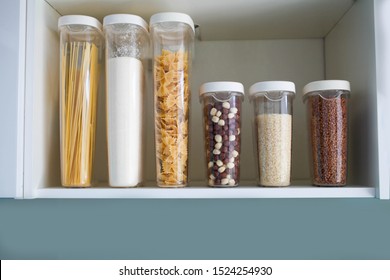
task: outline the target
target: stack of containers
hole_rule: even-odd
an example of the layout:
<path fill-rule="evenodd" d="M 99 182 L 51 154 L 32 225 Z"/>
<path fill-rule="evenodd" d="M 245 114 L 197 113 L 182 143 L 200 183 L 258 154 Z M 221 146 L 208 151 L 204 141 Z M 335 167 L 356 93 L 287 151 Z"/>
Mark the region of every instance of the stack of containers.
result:
<path fill-rule="evenodd" d="M 87 16 L 72 15 L 59 17 L 58 26 L 60 33 L 60 142 L 61 164 L 61 182 L 64 187 L 86 187 L 91 186 L 95 143 L 96 117 L 97 98 L 99 79 L 99 73 L 102 60 L 102 54 L 104 39 L 101 29 L 101 24 L 97 19 Z"/>
<path fill-rule="evenodd" d="M 161 187 L 182 187 L 187 185 L 188 181 L 188 151 L 189 127 L 190 82 L 191 54 L 194 42 L 194 24 L 192 20 L 188 15 L 179 13 L 160 13 L 152 16 L 150 20 L 150 29 L 153 45 L 154 64 L 153 65 L 154 87 L 155 121 L 156 158 L 157 174 L 157 184 Z"/>
<path fill-rule="evenodd" d="M 269 81 L 267 82 L 260 82 L 251 86 L 249 91 L 250 99 L 253 103 L 254 107 L 254 136 L 257 149 L 258 161 L 258 184 L 267 187 L 278 187 L 290 185 L 291 159 L 292 133 L 292 104 L 295 94 L 295 87 L 294 83 L 286 81 Z"/>
<path fill-rule="evenodd" d="M 144 67 L 144 61 L 148 53 L 149 43 L 148 24 L 140 17 L 135 15 L 123 14 L 110 15 L 105 17 L 103 23 L 106 40 L 106 58 L 107 132 L 109 172 L 109 184 L 113 187 L 123 187 L 136 186 L 142 182 L 143 120 L 143 107 L 145 80 Z"/>

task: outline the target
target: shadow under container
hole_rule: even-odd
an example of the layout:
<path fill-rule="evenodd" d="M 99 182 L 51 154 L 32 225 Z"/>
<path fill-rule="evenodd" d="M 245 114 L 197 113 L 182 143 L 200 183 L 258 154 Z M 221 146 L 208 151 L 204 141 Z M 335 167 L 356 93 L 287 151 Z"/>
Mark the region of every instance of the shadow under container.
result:
<path fill-rule="evenodd" d="M 58 28 L 60 32 L 60 142 L 61 164 L 61 182 L 64 187 L 91 187 L 95 144 L 96 118 L 97 99 L 99 80 L 99 75 L 103 54 L 104 38 L 101 29 L 101 24 L 97 19 L 87 16 L 70 15 L 60 17 L 58 21 Z"/>
<path fill-rule="evenodd" d="M 152 16 L 150 20 L 150 31 L 152 39 L 154 61 L 153 66 L 154 88 L 156 159 L 157 175 L 157 185 L 160 187 L 185 187 L 188 183 L 188 163 L 189 121 L 190 87 L 191 54 L 194 47 L 194 24 L 190 16 L 180 13 L 160 13 Z"/>
<path fill-rule="evenodd" d="M 244 96 L 244 88 L 241 83 L 233 82 L 212 82 L 203 84 L 200 88 L 200 100 L 203 104 L 203 112 L 207 173 L 208 186 L 215 187 L 233 187 L 238 185 L 240 180 L 240 164 L 241 142 L 241 107 Z"/>
<path fill-rule="evenodd" d="M 310 83 L 305 86 L 303 90 L 303 101 L 307 104 L 308 122 L 311 147 L 311 163 L 312 181 L 314 185 L 323 186 L 343 186 L 347 184 L 347 165 L 348 107 L 348 100 L 350 93 L 350 82 L 341 80 L 325 80 Z"/>
<path fill-rule="evenodd" d="M 107 139 L 108 151 L 109 185 L 112 187 L 130 187 L 139 185 L 142 181 L 143 170 L 142 166 L 143 138 L 143 110 L 145 83 L 144 63 L 148 54 L 149 46 L 149 36 L 147 23 L 139 16 L 127 14 L 115 14 L 104 17 L 103 26 L 106 39 L 106 111 Z"/>
<path fill-rule="evenodd" d="M 251 86 L 249 91 L 250 99 L 254 106 L 254 116 L 253 129 L 254 141 L 257 153 L 258 177 L 258 184 L 265 187 L 281 187 L 290 185 L 291 163 L 292 129 L 292 105 L 295 94 L 295 84 L 288 81 L 268 81 L 257 83 Z"/>

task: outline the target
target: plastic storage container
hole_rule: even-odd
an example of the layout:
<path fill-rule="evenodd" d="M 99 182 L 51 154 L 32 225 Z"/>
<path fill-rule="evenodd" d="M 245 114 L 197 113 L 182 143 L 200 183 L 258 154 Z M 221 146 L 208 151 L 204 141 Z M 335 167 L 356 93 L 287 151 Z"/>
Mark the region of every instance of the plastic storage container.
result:
<path fill-rule="evenodd" d="M 103 26 L 106 39 L 106 73 L 107 115 L 107 133 L 108 155 L 109 177 L 109 185 L 113 187 L 121 187 L 136 186 L 142 182 L 143 120 L 143 107 L 145 80 L 144 65 L 144 61 L 148 53 L 149 41 L 148 25 L 141 17 L 134 15 L 120 14 L 106 16 L 103 21 Z"/>
<path fill-rule="evenodd" d="M 72 15 L 59 17 L 58 26 L 60 33 L 60 141 L 61 163 L 61 181 L 63 186 L 70 187 L 86 187 L 91 185 L 95 139 L 97 95 L 99 80 L 99 72 L 101 63 L 104 38 L 102 34 L 100 22 L 94 18 L 86 16 Z"/>
<path fill-rule="evenodd" d="M 186 186 L 188 181 L 188 141 L 189 121 L 190 83 L 191 53 L 194 42 L 194 25 L 192 20 L 188 15 L 179 13 L 160 13 L 152 16 L 150 20 L 150 30 L 153 44 L 154 66 L 154 72 L 155 128 L 156 152 L 157 176 L 157 184 L 161 187 L 179 187 Z"/>
<path fill-rule="evenodd" d="M 323 186 L 341 186 L 346 185 L 347 177 L 347 152 L 348 112 L 347 101 L 350 94 L 350 84 L 348 81 L 336 80 L 326 80 L 313 82 L 306 85 L 303 90 L 303 99 L 307 106 L 309 131 L 311 145 L 312 167 L 312 179 L 314 185 Z"/>
<path fill-rule="evenodd" d="M 244 88 L 241 83 L 233 82 L 210 82 L 202 85 L 200 89 L 200 98 L 203 103 L 203 114 L 205 133 L 205 143 L 208 185 L 214 187 L 230 187 L 239 185 L 240 175 L 240 159 L 241 137 L 241 106 L 244 96 Z"/>
<path fill-rule="evenodd" d="M 295 96 L 295 87 L 294 83 L 286 81 L 268 81 L 257 83 L 251 86 L 249 91 L 251 100 L 254 106 L 254 136 L 257 149 L 258 167 L 258 184 L 267 187 L 278 187 L 290 185 L 291 161 L 292 129 L 292 103 Z"/>

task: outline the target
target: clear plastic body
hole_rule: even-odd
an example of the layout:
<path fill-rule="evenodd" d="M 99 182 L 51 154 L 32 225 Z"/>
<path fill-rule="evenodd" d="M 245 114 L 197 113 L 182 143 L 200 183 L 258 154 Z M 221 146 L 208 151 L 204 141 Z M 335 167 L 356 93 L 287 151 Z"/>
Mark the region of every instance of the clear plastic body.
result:
<path fill-rule="evenodd" d="M 97 96 L 98 87 L 103 45 L 103 37 L 101 31 L 93 27 L 85 25 L 67 25 L 60 28 L 60 141 L 61 163 L 61 181 L 63 186 L 68 187 L 86 187 L 91 186 L 92 176 L 95 139 Z"/>
<path fill-rule="evenodd" d="M 191 52 L 193 48 L 194 33 L 191 27 L 187 24 L 179 22 L 164 22 L 150 25 L 153 45 L 154 65 L 154 90 L 155 112 L 155 130 L 156 152 L 157 182 L 158 186 L 163 187 L 182 187 L 187 185 L 188 181 L 188 146 L 190 87 Z"/>
<path fill-rule="evenodd" d="M 292 131 L 292 102 L 294 97 L 294 93 L 285 91 L 273 91 L 256 94 L 251 98 L 254 106 L 254 143 L 256 143 L 258 171 L 258 184 L 267 187 L 280 187 L 290 185 L 291 161 Z"/>
<path fill-rule="evenodd" d="M 344 186 L 347 182 L 347 146 L 348 124 L 348 101 L 349 91 L 329 90 L 330 91 L 314 92 L 310 93 L 305 96 L 304 100 L 307 104 L 309 134 L 311 146 L 311 157 L 312 165 L 311 169 L 312 175 L 312 181 L 314 185 L 323 186 Z"/>
<path fill-rule="evenodd" d="M 233 187 L 238 185 L 240 180 L 240 165 L 241 143 L 241 105 L 243 97 L 242 94 L 233 92 L 217 92 L 215 93 L 207 93 L 202 96 L 203 104 L 203 115 L 205 134 L 205 141 L 207 176 L 208 185 L 212 187 Z"/>
<path fill-rule="evenodd" d="M 128 23 L 118 23 L 105 26 L 104 29 L 106 40 L 106 70 L 107 132 L 109 179 L 109 185 L 113 187 L 124 187 L 137 186 L 142 182 L 143 120 L 143 107 L 145 83 L 144 62 L 147 55 L 149 44 L 149 37 L 147 31 L 143 28 L 137 25 Z"/>

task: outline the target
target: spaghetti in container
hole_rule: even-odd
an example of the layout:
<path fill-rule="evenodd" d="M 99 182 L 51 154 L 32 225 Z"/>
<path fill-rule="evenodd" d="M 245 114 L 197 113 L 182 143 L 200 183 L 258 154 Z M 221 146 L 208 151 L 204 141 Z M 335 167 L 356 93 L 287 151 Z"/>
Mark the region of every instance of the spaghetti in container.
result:
<path fill-rule="evenodd" d="M 154 82 L 155 124 L 156 157 L 157 177 L 157 185 L 161 187 L 182 187 L 187 185 L 188 181 L 188 153 L 189 109 L 190 95 L 189 74 L 191 66 L 191 52 L 194 42 L 194 24 L 192 20 L 188 15 L 179 13 L 160 13 L 152 16 L 150 20 L 150 29 L 153 47 L 154 64 L 153 68 Z"/>
<path fill-rule="evenodd" d="M 104 40 L 101 29 L 101 24 L 97 19 L 87 16 L 72 15 L 59 17 L 58 28 L 60 32 L 60 141 L 61 163 L 61 182 L 64 187 L 86 187 L 91 186 L 95 140 L 97 98 L 99 79 L 99 73 L 102 56 L 102 51 Z"/>

